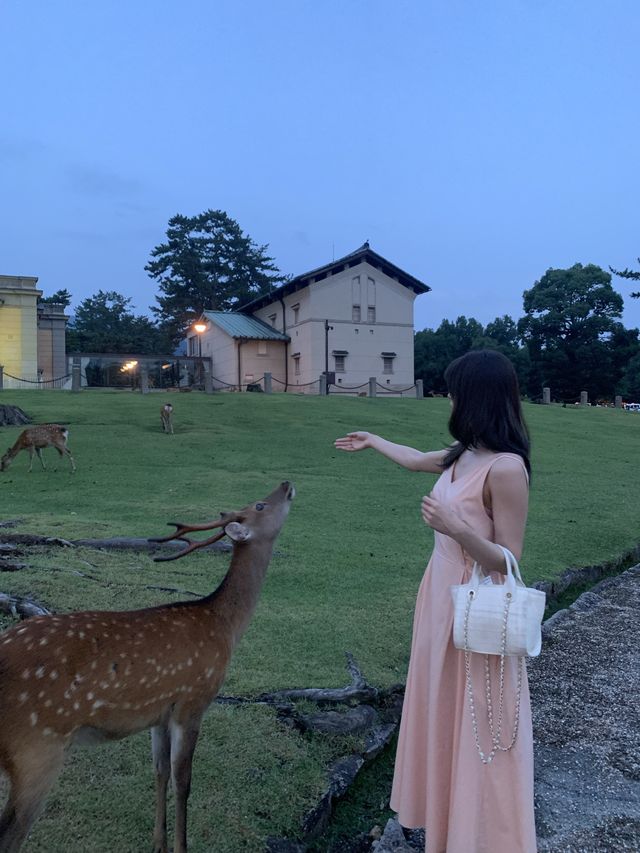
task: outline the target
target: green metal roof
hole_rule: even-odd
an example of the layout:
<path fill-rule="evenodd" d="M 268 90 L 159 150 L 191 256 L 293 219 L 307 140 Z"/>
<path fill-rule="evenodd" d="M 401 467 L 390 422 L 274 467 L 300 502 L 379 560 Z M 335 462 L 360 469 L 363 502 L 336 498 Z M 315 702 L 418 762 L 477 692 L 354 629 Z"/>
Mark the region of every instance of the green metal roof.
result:
<path fill-rule="evenodd" d="M 290 341 L 290 337 L 275 329 L 257 318 L 234 312 L 206 311 L 202 314 L 208 320 L 217 326 L 234 339 L 248 339 Z"/>

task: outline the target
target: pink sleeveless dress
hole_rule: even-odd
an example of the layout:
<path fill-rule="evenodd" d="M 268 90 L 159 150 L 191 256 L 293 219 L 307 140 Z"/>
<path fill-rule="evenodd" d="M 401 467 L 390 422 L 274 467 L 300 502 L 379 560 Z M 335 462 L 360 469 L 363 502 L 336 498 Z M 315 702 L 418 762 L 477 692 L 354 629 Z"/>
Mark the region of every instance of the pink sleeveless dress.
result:
<path fill-rule="evenodd" d="M 434 550 L 419 589 L 414 620 L 412 646 L 397 753 L 391 805 L 405 828 L 426 827 L 426 853 L 536 853 L 533 795 L 533 742 L 530 700 L 526 671 L 522 683 L 519 730 L 515 746 L 508 752 L 499 752 L 488 766 L 482 763 L 477 751 L 466 690 L 464 652 L 456 649 L 452 641 L 453 605 L 450 586 L 468 581 L 473 562 L 456 541 L 436 531 Z M 523 461 L 514 454 L 493 454 L 480 468 L 456 478 L 450 468 L 443 472 L 432 491 L 435 498 L 454 507 L 478 534 L 493 541 L 494 525 L 483 504 L 483 486 L 493 462 L 505 455 Z M 492 745 L 486 711 L 484 655 L 471 655 L 471 671 L 481 750 L 487 755 Z M 512 737 L 516 690 L 517 658 L 505 659 L 504 719 L 501 742 L 508 745 Z M 499 656 L 489 656 L 494 708 L 499 695 Z M 500 573 L 491 573 L 494 583 L 502 580 Z"/>

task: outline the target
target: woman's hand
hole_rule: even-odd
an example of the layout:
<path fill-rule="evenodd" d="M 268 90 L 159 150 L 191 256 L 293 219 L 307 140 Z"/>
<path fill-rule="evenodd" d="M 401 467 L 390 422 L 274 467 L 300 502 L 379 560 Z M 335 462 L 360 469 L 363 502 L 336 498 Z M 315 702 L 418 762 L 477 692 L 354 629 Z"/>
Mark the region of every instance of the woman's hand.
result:
<path fill-rule="evenodd" d="M 440 501 L 430 496 L 422 497 L 421 508 L 422 517 L 426 524 L 438 532 L 442 533 L 455 539 L 465 525 L 458 513 Z"/>
<path fill-rule="evenodd" d="M 344 437 L 336 439 L 333 445 L 338 449 L 351 452 L 363 450 L 372 447 L 372 434 L 368 432 L 361 431 L 349 433 Z"/>

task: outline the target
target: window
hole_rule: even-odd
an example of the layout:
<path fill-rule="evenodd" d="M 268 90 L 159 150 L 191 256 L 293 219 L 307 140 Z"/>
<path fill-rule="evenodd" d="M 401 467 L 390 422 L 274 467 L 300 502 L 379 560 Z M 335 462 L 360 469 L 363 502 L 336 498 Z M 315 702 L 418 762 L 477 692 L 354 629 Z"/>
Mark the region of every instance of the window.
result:
<path fill-rule="evenodd" d="M 368 276 L 367 283 L 367 304 L 370 306 L 376 306 L 376 284 L 374 279 Z"/>
<path fill-rule="evenodd" d="M 360 276 L 356 276 L 352 278 L 352 301 L 354 305 L 359 305 L 361 301 L 361 293 Z"/>
<path fill-rule="evenodd" d="M 355 303 L 352 307 L 352 322 L 357 323 L 361 323 L 361 310 L 360 305 L 355 305 Z"/>
<path fill-rule="evenodd" d="M 369 306 L 367 310 L 367 323 L 376 323 L 376 310 L 375 306 Z"/>
<path fill-rule="evenodd" d="M 383 360 L 383 374 L 393 374 L 393 363 L 396 356 L 396 352 L 382 352 L 381 356 Z"/>
<path fill-rule="evenodd" d="M 197 356 L 199 353 L 199 340 L 197 336 L 190 336 L 188 339 L 188 355 L 193 356 Z"/>
<path fill-rule="evenodd" d="M 335 372 L 345 372 L 345 355 L 334 355 L 335 361 Z"/>
<path fill-rule="evenodd" d="M 274 327 L 275 329 L 276 323 L 277 315 L 275 314 L 273 314 L 269 316 L 269 320 L 273 328 Z"/>
<path fill-rule="evenodd" d="M 262 340 L 258 341 L 258 348 L 257 352 L 259 356 L 265 356 L 268 354 L 267 351 L 267 343 L 265 340 Z"/>
<path fill-rule="evenodd" d="M 299 310 L 300 306 L 301 305 L 297 304 L 292 306 L 293 316 L 293 323 L 294 325 L 298 323 L 299 321 Z"/>
<path fill-rule="evenodd" d="M 296 353 L 292 356 L 294 360 L 294 375 L 296 376 L 300 376 L 300 353 Z"/>

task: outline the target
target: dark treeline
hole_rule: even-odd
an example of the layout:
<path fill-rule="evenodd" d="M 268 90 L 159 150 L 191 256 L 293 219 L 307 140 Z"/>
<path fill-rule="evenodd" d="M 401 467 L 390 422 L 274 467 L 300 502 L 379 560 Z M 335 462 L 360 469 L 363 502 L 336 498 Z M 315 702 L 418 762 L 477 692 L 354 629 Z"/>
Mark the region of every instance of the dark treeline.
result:
<path fill-rule="evenodd" d="M 423 380 L 425 392 L 446 393 L 444 370 L 450 361 L 471 349 L 490 348 L 497 349 L 511 359 L 516 368 L 523 394 L 534 400 L 541 399 L 543 386 L 551 387 L 552 398 L 565 401 L 578 400 L 581 391 L 587 391 L 591 400 L 612 400 L 617 393 L 628 399 L 640 399 L 640 345 L 638 329 L 626 329 L 620 320 L 624 298 L 611 286 L 611 274 L 597 266 L 577 264 L 568 269 L 549 269 L 542 278 L 523 294 L 524 315 L 516 321 L 507 315 L 499 317 L 485 327 L 475 319 L 461 316 L 454 321 L 444 320 L 436 330 L 427 329 L 415 335 L 415 377 Z"/>

